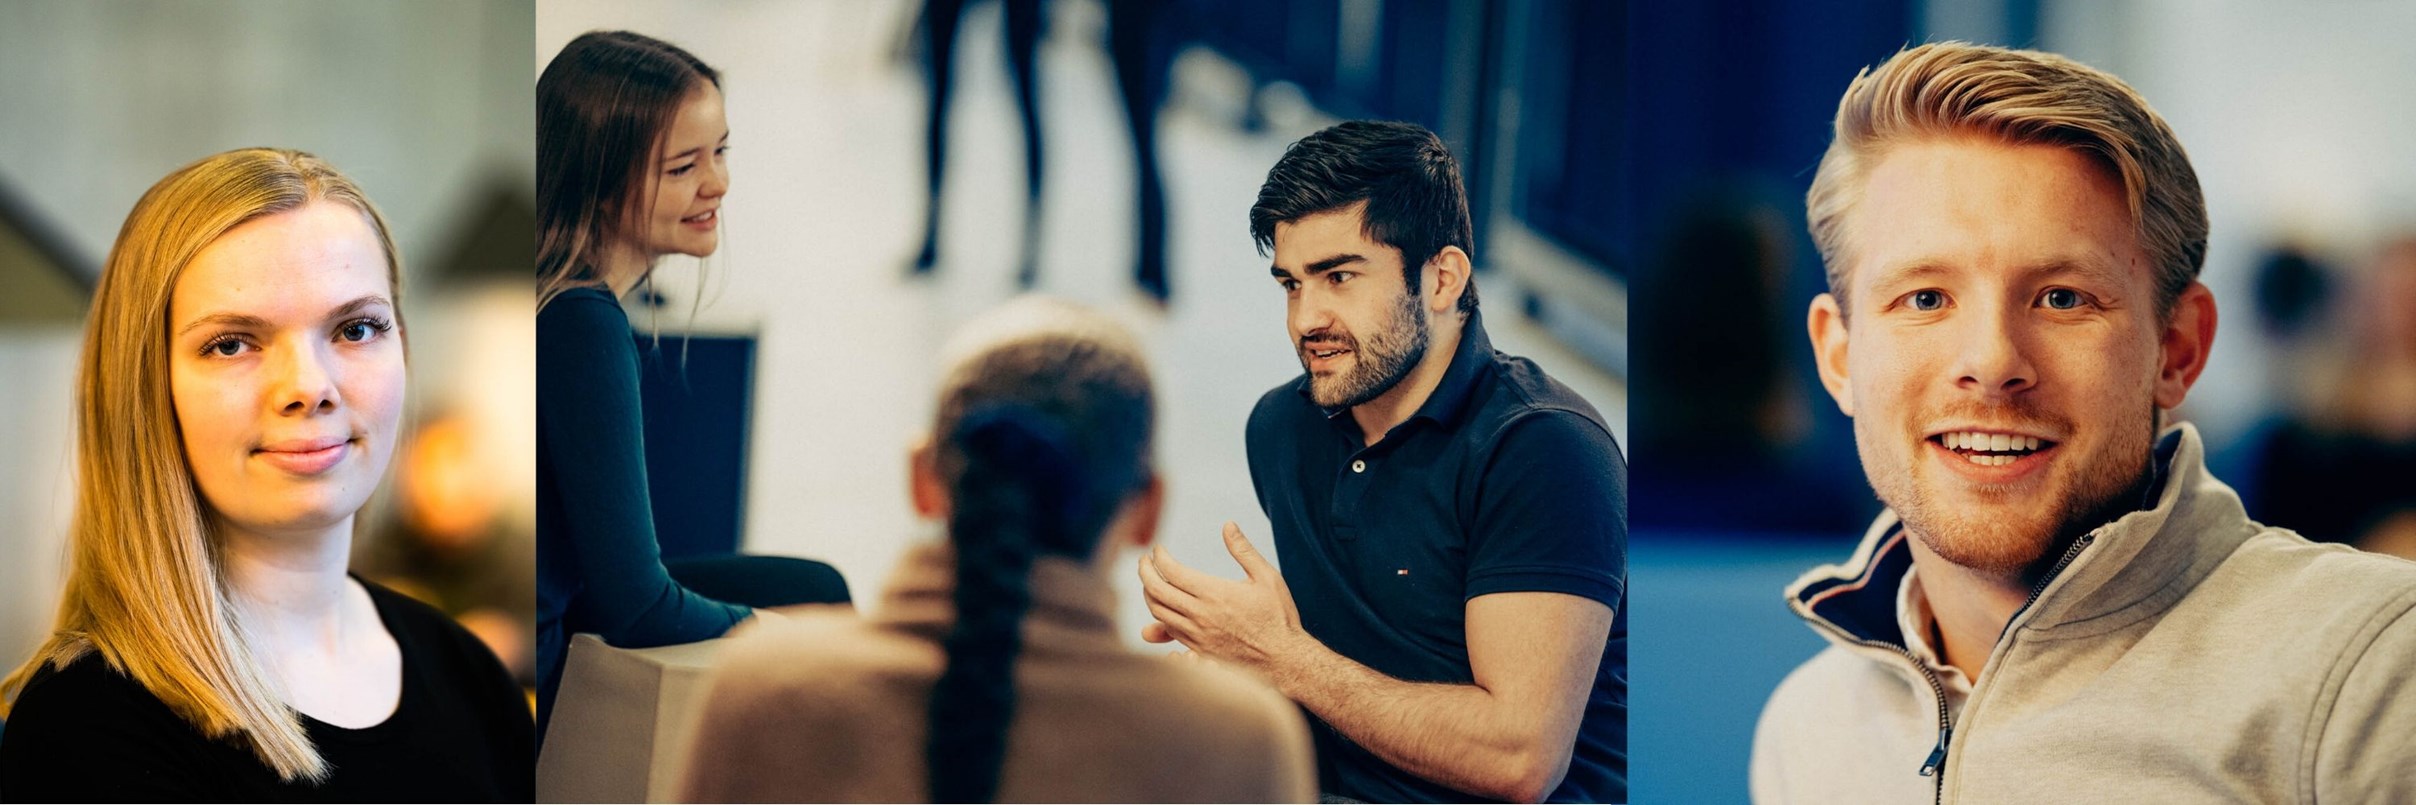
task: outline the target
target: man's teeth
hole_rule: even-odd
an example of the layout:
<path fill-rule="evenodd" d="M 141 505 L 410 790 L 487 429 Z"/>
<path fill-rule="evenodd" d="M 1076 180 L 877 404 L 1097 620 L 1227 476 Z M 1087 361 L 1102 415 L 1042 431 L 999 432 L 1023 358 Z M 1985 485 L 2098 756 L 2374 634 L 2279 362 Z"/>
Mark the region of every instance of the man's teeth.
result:
<path fill-rule="evenodd" d="M 2001 466 L 2010 464 L 2022 455 L 2040 449 L 2042 442 L 2039 438 L 1999 433 L 1965 432 L 1952 432 L 1939 435 L 1942 446 L 1962 452 L 1967 461 L 1984 466 Z"/>

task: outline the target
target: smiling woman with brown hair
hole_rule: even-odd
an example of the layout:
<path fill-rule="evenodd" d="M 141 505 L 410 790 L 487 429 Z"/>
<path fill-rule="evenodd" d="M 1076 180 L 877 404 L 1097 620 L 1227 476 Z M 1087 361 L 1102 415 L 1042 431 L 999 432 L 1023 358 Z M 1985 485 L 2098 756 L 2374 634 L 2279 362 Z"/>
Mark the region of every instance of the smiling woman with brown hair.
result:
<path fill-rule="evenodd" d="M 847 601 L 846 585 L 834 568 L 818 562 L 780 557 L 732 556 L 663 562 L 647 482 L 636 337 L 617 299 L 646 281 L 661 258 L 671 255 L 709 256 L 719 248 L 720 208 L 730 180 L 726 157 L 730 133 L 723 111 L 719 73 L 680 47 L 639 34 L 618 31 L 581 34 L 556 55 L 538 79 L 538 539 L 538 671 L 540 724 L 548 722 L 573 633 L 592 632 L 616 647 L 641 648 L 699 641 L 719 636 L 760 606 Z"/>
<path fill-rule="evenodd" d="M 0 753 L 0 797 L 11 799 L 335 799 L 525 800 L 531 796 L 533 730 L 519 689 L 481 642 L 435 610 L 346 573 L 356 516 L 378 485 L 395 448 L 406 383 L 398 258 L 383 218 L 356 185 L 319 159 L 294 150 L 244 149 L 211 156 L 165 177 L 136 203 L 110 255 L 89 316 L 77 387 L 77 499 L 71 532 L 72 566 L 52 637 L 0 687 L 13 697 Z"/>

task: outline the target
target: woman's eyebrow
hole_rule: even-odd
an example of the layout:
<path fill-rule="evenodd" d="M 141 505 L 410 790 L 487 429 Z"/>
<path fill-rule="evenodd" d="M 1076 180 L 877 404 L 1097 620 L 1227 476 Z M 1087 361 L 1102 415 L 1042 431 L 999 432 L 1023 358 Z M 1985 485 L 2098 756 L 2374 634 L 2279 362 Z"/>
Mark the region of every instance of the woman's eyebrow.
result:
<path fill-rule="evenodd" d="M 206 315 L 194 320 L 178 331 L 179 337 L 206 325 L 219 324 L 252 329 L 266 329 L 270 324 L 264 319 L 254 315 L 222 312 Z"/>
<path fill-rule="evenodd" d="M 381 305 L 391 308 L 392 304 L 384 295 L 376 294 L 368 294 L 355 299 L 331 310 L 327 317 L 332 318 L 351 314 L 372 306 Z"/>
<path fill-rule="evenodd" d="M 178 331 L 178 338 L 205 325 L 218 324 L 253 329 L 268 329 L 273 325 L 265 319 L 255 315 L 227 312 L 219 312 L 197 318 Z M 368 294 L 352 300 L 330 310 L 326 317 L 333 318 L 348 315 L 370 307 L 382 305 L 391 308 L 392 304 L 383 294 Z"/>

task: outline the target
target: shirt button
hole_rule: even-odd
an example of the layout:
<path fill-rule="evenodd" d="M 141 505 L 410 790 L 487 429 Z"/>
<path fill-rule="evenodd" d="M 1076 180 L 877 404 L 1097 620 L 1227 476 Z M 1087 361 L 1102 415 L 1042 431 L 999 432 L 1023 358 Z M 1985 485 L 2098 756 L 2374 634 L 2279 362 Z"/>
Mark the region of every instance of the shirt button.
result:
<path fill-rule="evenodd" d="M 1354 460 L 1351 466 L 1353 473 L 1363 473 L 1365 469 L 1366 465 L 1364 460 Z"/>

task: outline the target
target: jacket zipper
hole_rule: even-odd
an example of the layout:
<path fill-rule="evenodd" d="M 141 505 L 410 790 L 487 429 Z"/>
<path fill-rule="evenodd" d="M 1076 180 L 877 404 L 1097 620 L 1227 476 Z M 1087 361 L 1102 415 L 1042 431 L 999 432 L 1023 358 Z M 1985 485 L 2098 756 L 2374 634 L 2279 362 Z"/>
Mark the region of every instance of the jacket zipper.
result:
<path fill-rule="evenodd" d="M 2046 587 L 2066 569 L 2077 557 L 2080 552 L 2092 543 L 2097 532 L 2093 530 L 2078 538 L 2053 567 L 2035 583 L 2024 603 L 2008 621 L 1999 638 L 2000 643 L 2013 624 L 2034 604 Z"/>
<path fill-rule="evenodd" d="M 1937 708 L 1938 742 L 1917 771 L 1921 777 L 1934 777 L 1933 803 L 1943 803 L 1943 767 L 1949 748 L 1953 731 L 1942 683 L 1933 671 L 1906 647 L 1857 637 L 1846 633 L 1823 618 L 1808 619 L 1845 641 L 1863 646 L 1884 649 L 1902 656 L 1920 673 L 1931 689 Z M 2007 621 L 2007 631 L 2036 601 L 2050 583 L 2061 574 L 2094 539 L 2096 532 L 2092 531 L 2079 537 L 2053 567 L 2034 584 L 2021 608 Z M 2006 632 L 2001 632 L 1999 638 L 2000 644 Z M 1808 606 L 1803 614 L 1810 614 Z"/>
<path fill-rule="evenodd" d="M 2094 539 L 2096 530 L 2080 536 L 2066 551 L 2055 565 L 2034 584 L 2023 604 L 2009 619 L 1997 642 L 2002 644 L 2012 625 L 2017 622 L 2038 599 L 2046 587 L 2063 572 Z M 1933 803 L 1943 803 L 1943 764 L 1947 752 L 1951 729 L 1942 728 L 1939 743 L 1920 770 L 1924 777 L 1936 772 L 1938 777 L 1934 790 Z M 1916 660 L 1915 664 L 1927 674 L 1928 669 Z M 1942 696 L 1940 702 L 1943 711 Z"/>
<path fill-rule="evenodd" d="M 1943 685 L 1935 673 L 1906 647 L 1879 641 L 1863 639 L 1846 633 L 1823 618 L 1816 618 L 1811 621 L 1843 640 L 1862 646 L 1887 650 L 1905 658 L 1930 687 L 1936 707 L 1939 736 L 1938 743 L 1920 768 L 1919 774 L 1924 777 L 1938 776 L 1939 787 L 1934 789 L 1933 802 L 1942 801 L 1942 769 L 1952 732 L 1948 707 L 1945 698 Z"/>

